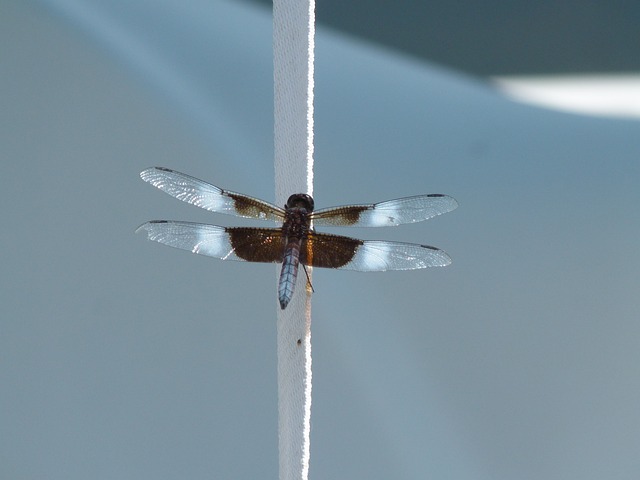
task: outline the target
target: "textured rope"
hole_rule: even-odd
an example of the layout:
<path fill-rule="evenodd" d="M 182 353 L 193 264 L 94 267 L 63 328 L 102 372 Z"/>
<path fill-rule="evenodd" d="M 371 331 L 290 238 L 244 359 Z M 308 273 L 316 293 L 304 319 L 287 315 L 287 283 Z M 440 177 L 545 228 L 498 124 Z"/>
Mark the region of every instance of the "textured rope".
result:
<path fill-rule="evenodd" d="M 315 26 L 314 9 L 314 0 L 273 0 L 274 25 L 273 34 L 274 60 L 274 132 L 276 200 L 282 206 L 291 193 L 307 193 L 312 195 L 313 165 L 313 59 Z M 300 270 L 293 298 L 285 310 L 278 308 L 278 394 L 279 416 L 279 458 L 280 480 L 307 480 L 309 468 L 311 389 L 310 293 L 307 288 L 306 275 Z"/>

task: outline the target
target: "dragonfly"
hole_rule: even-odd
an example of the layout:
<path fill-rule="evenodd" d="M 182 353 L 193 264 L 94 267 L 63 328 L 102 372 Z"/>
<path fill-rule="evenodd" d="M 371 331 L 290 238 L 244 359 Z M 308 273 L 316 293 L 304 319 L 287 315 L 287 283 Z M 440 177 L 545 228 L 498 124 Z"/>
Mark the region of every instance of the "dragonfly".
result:
<path fill-rule="evenodd" d="M 282 263 L 278 286 L 278 298 L 281 309 L 285 309 L 293 296 L 300 263 L 305 266 L 369 272 L 374 271 L 409 270 L 448 266 L 452 261 L 446 252 L 434 246 L 390 241 L 362 240 L 345 236 L 315 232 L 315 226 L 341 227 L 383 227 L 420 222 L 454 210 L 459 205 L 454 198 L 443 194 L 431 194 L 412 196 L 370 204 L 340 206 L 315 210 L 313 197 L 304 193 L 297 193 L 290 196 L 283 208 L 262 200 L 220 188 L 196 178 L 165 167 L 152 167 L 140 172 L 141 179 L 177 199 L 212 212 L 247 218 L 279 222 L 280 226 L 271 228 L 245 227 L 228 227 L 181 221 L 155 220 L 144 223 L 135 232 L 145 232 L 149 240 L 194 253 L 224 260 L 270 263 Z"/>

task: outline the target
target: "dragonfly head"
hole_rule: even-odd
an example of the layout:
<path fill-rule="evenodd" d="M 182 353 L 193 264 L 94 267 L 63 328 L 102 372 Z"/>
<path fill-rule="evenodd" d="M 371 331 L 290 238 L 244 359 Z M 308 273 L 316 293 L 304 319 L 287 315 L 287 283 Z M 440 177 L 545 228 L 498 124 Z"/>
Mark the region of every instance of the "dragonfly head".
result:
<path fill-rule="evenodd" d="M 314 200 L 310 195 L 306 194 L 298 193 L 300 194 L 294 194 L 289 197 L 285 206 L 286 209 L 297 208 L 303 208 L 309 213 L 313 212 L 314 206 Z"/>

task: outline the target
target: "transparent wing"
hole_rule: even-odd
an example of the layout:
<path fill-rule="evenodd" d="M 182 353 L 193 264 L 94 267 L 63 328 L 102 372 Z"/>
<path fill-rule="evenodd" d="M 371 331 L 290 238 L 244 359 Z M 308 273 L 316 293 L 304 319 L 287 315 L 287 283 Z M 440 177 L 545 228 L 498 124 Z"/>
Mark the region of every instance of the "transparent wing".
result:
<path fill-rule="evenodd" d="M 146 232 L 148 239 L 163 244 L 195 253 L 225 260 L 260 262 L 281 262 L 284 248 L 281 229 L 232 227 L 227 228 L 213 225 L 178 221 L 155 220 L 145 223 L 138 228 L 135 233 Z"/>
<path fill-rule="evenodd" d="M 376 227 L 393 226 L 422 221 L 454 210 L 458 205 L 457 201 L 450 196 L 439 194 L 428 194 L 401 198 L 368 205 L 360 205 L 342 206 L 318 210 L 311 215 L 314 225 L 337 226 Z"/>
<path fill-rule="evenodd" d="M 446 266 L 451 263 L 451 259 L 447 253 L 435 247 L 416 244 L 386 241 L 365 241 L 348 237 L 313 232 L 309 234 L 307 238 L 303 240 L 300 253 L 300 260 L 303 264 L 319 267 L 363 271 L 409 270 L 440 266 Z"/>
<path fill-rule="evenodd" d="M 284 210 L 270 203 L 238 193 L 224 190 L 191 176 L 163 167 L 153 167 L 142 171 L 140 175 L 143 180 L 158 188 L 168 194 L 180 200 L 213 212 L 233 215 L 241 217 L 283 222 L 284 216 Z"/>

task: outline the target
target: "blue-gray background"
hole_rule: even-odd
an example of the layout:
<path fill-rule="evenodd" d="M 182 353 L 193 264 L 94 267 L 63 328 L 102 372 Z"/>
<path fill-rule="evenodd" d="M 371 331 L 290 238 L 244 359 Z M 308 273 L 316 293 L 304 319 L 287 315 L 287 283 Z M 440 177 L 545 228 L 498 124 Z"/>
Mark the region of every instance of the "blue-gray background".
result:
<path fill-rule="evenodd" d="M 157 217 L 224 224 L 247 224 L 181 203 L 141 182 L 137 173 L 149 165 L 166 165 L 231 189 L 273 201 L 271 18 L 267 9 L 241 2 L 177 1 L 4 0 L 0 6 L 0 151 L 2 156 L 0 254 L 0 479 L 74 479 L 277 478 L 276 305 L 274 266 L 220 262 L 152 244 L 132 234 L 138 224 Z M 356 230 L 354 235 L 428 243 L 448 250 L 455 263 L 446 269 L 376 274 L 315 270 L 312 335 L 314 363 L 311 478 L 636 479 L 640 468 L 640 307 L 639 290 L 640 122 L 573 115 L 513 103 L 479 80 L 323 29 L 317 33 L 315 195 L 318 207 L 424 193 L 447 193 L 459 199 L 459 210 L 428 222 L 394 229 Z"/>

